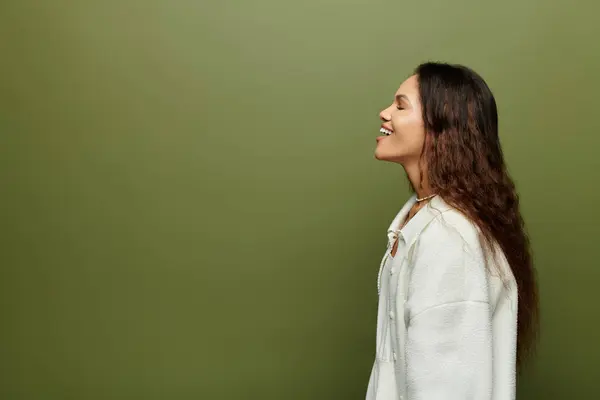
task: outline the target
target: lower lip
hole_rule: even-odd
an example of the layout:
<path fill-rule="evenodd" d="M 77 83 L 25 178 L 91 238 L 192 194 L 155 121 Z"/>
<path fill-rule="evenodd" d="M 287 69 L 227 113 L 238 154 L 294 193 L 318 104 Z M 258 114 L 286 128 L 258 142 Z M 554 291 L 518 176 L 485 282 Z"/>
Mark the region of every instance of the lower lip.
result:
<path fill-rule="evenodd" d="M 389 136 L 385 136 L 385 135 L 383 136 L 379 136 L 376 138 L 377 142 L 379 142 Z"/>

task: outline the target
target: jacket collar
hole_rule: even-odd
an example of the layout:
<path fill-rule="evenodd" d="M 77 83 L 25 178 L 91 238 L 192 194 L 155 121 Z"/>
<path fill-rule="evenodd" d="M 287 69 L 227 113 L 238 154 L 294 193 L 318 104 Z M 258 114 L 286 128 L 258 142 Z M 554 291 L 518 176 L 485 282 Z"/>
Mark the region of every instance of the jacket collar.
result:
<path fill-rule="evenodd" d="M 400 237 L 404 239 L 405 243 L 409 247 L 413 244 L 417 237 L 421 232 L 432 220 L 443 212 L 452 209 L 440 196 L 436 196 L 429 201 L 427 205 L 417 212 L 405 226 L 401 229 L 398 228 L 407 216 L 411 208 L 416 202 L 416 194 L 413 194 L 401 209 L 388 228 L 388 246 L 392 245 L 396 237 Z"/>

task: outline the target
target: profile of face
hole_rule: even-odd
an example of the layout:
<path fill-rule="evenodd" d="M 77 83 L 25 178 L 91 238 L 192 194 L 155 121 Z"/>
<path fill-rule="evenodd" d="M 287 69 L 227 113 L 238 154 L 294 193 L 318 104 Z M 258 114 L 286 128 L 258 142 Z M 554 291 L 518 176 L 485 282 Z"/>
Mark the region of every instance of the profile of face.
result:
<path fill-rule="evenodd" d="M 413 75 L 403 82 L 395 93 L 394 100 L 391 105 L 380 112 L 380 118 L 383 122 L 380 131 L 381 135 L 377 137 L 377 146 L 375 150 L 375 159 L 399 163 L 406 167 L 407 164 L 418 163 L 425 139 L 425 132 L 422 115 L 422 109 L 417 76 Z"/>

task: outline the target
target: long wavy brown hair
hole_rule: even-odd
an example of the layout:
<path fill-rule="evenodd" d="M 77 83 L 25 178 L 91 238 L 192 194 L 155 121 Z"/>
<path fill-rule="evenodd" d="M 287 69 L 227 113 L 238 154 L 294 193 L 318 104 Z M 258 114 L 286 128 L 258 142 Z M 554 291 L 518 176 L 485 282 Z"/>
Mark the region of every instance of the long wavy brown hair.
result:
<path fill-rule="evenodd" d="M 449 204 L 463 213 L 479 227 L 483 248 L 495 257 L 498 244 L 506 257 L 517 283 L 518 293 L 517 363 L 520 367 L 527 357 L 532 354 L 539 332 L 539 310 L 538 293 L 529 240 L 519 208 L 519 199 L 514 183 L 507 170 L 498 134 L 498 118 L 496 102 L 492 93 L 485 81 L 474 71 L 464 66 L 441 63 L 423 63 L 415 69 L 418 80 L 426 138 L 421 159 L 427 165 L 426 172 L 429 186 Z"/>

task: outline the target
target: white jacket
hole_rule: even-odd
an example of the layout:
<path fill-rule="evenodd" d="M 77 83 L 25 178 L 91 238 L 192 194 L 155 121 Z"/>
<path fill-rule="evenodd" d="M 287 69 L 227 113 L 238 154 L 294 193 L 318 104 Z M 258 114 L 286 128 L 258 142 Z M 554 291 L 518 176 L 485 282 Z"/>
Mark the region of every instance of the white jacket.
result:
<path fill-rule="evenodd" d="M 517 316 L 517 290 L 516 283 L 503 253 L 499 250 L 497 260 L 484 257 L 476 226 L 462 214 L 445 203 L 439 196 L 435 197 L 412 218 L 403 229 L 397 229 L 417 199 L 413 195 L 393 221 L 388 232 L 388 248 L 382 261 L 378 283 L 380 290 L 379 296 L 376 355 L 367 390 L 367 400 L 505 400 L 515 399 L 515 379 Z M 390 253 L 396 237 L 400 239 L 396 255 L 392 257 Z"/>

